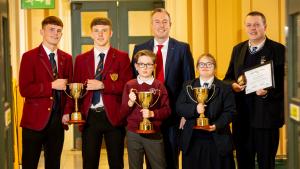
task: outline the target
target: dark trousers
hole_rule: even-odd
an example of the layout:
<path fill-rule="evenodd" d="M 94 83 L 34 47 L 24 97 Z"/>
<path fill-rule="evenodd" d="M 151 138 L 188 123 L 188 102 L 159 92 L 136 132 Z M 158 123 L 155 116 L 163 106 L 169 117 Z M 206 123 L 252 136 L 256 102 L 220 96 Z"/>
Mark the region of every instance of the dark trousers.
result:
<path fill-rule="evenodd" d="M 102 140 L 104 135 L 107 152 L 109 167 L 111 169 L 123 169 L 124 167 L 123 159 L 124 151 L 124 145 L 125 129 L 122 127 L 113 127 L 107 118 L 105 111 L 97 112 L 90 109 L 87 121 L 84 128 L 82 135 L 82 147 L 83 165 L 83 169 L 98 169 Z"/>
<path fill-rule="evenodd" d="M 200 168 L 207 169 L 235 169 L 235 165 L 233 155 L 233 153 L 229 153 L 229 154 L 225 156 L 221 156 L 217 151 L 217 147 L 212 137 L 210 138 L 201 138 L 192 136 L 188 151 L 188 152 L 182 155 L 182 169 L 202 169 Z"/>
<path fill-rule="evenodd" d="M 61 121 L 61 115 L 56 112 L 52 112 L 50 119 L 45 129 L 41 131 L 35 131 L 30 129 L 24 128 L 22 130 L 22 146 L 23 150 L 22 155 L 22 169 L 36 169 L 38 165 L 39 160 L 42 148 L 43 146 L 44 150 L 45 164 L 45 169 L 60 169 L 60 162 L 63 145 L 64 139 L 64 130 Z"/>
<path fill-rule="evenodd" d="M 178 169 L 179 167 L 179 152 L 180 154 L 179 145 L 179 132 L 178 126 L 169 126 L 171 127 L 164 128 L 162 129 L 163 139 L 164 139 L 165 155 L 166 159 L 167 167 L 166 169 Z"/>
<path fill-rule="evenodd" d="M 242 135 L 245 137 L 240 137 L 240 139 L 236 144 L 236 151 L 238 166 L 239 169 L 254 169 L 255 167 L 255 157 L 257 158 L 258 166 L 259 164 L 259 169 L 275 169 L 275 159 L 279 143 L 279 130 L 278 128 L 274 129 L 260 129 L 249 127 L 250 128 L 244 130 L 244 132 Z M 248 136 L 245 135 L 248 134 Z"/>

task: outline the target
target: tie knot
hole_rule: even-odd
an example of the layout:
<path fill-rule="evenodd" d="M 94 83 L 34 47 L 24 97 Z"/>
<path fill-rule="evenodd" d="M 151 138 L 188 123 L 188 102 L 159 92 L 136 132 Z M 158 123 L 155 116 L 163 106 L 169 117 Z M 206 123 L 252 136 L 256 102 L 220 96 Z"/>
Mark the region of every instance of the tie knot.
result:
<path fill-rule="evenodd" d="M 105 56 L 105 53 L 101 53 L 99 54 L 100 60 L 104 61 L 103 60 Z"/>
<path fill-rule="evenodd" d="M 157 45 L 159 51 L 164 45 Z"/>
<path fill-rule="evenodd" d="M 252 52 L 256 52 L 257 48 L 258 47 L 252 47 L 252 51 L 251 49 Z"/>
<path fill-rule="evenodd" d="M 51 53 L 49 54 L 50 60 L 53 60 L 55 55 L 55 53 Z"/>
<path fill-rule="evenodd" d="M 204 84 L 203 82 L 203 87 L 208 88 L 209 83 L 205 82 Z"/>

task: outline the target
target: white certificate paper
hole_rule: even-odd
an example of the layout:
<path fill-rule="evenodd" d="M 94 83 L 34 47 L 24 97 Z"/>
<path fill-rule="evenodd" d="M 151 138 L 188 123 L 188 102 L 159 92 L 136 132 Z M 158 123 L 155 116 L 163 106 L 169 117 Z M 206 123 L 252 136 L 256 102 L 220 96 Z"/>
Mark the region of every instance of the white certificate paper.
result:
<path fill-rule="evenodd" d="M 248 94 L 256 91 L 260 89 L 266 89 L 264 88 L 274 87 L 274 79 L 273 66 L 273 62 L 271 61 L 269 62 L 264 64 L 257 67 L 251 69 L 245 72 L 244 74 L 246 78 L 246 87 L 245 91 L 247 95 Z"/>

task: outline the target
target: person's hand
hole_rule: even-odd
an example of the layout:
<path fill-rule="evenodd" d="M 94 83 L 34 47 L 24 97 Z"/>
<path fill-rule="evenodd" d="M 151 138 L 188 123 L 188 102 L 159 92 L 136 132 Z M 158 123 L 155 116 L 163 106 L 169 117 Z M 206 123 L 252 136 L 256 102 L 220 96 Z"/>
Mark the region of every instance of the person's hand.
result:
<path fill-rule="evenodd" d="M 246 86 L 247 85 L 240 85 L 237 83 L 233 83 L 232 85 L 232 89 L 236 92 L 240 92 L 244 90 Z"/>
<path fill-rule="evenodd" d="M 205 109 L 205 105 L 202 103 L 198 103 L 197 108 L 197 112 L 198 114 L 203 113 L 204 113 Z"/>
<path fill-rule="evenodd" d="M 136 100 L 136 94 L 135 93 L 131 91 L 129 94 L 129 98 L 131 102 L 135 102 Z"/>
<path fill-rule="evenodd" d="M 261 96 L 265 96 L 266 95 L 268 91 L 264 89 L 260 89 L 256 91 L 256 95 Z"/>
<path fill-rule="evenodd" d="M 103 82 L 96 79 L 88 79 L 87 82 L 87 86 L 86 90 L 97 90 L 104 89 L 104 84 Z"/>
<path fill-rule="evenodd" d="M 204 128 L 204 127 L 200 129 L 205 130 L 211 132 L 215 131 L 216 130 L 216 126 L 214 125 L 209 125 L 208 128 Z"/>
<path fill-rule="evenodd" d="M 183 129 L 186 122 L 186 119 L 183 117 L 181 117 L 179 128 L 179 129 Z"/>
<path fill-rule="evenodd" d="M 51 83 L 52 89 L 59 90 L 66 90 L 66 86 L 68 81 L 67 79 L 57 79 L 55 80 Z"/>
<path fill-rule="evenodd" d="M 69 114 L 64 114 L 62 118 L 62 122 L 64 125 L 68 125 L 68 121 L 71 120 L 69 118 Z"/>
<path fill-rule="evenodd" d="M 143 118 L 147 118 L 154 117 L 154 112 L 149 110 L 150 109 L 141 109 L 140 113 L 141 111 L 142 113 Z"/>

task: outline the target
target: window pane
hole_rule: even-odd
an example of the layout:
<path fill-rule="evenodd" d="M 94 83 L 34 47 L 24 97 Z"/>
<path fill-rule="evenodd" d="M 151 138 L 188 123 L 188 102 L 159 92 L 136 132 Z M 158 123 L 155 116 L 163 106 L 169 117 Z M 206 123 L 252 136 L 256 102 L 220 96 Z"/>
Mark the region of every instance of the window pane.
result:
<path fill-rule="evenodd" d="M 128 14 L 128 22 L 129 36 L 151 36 L 151 11 L 129 11 Z"/>

